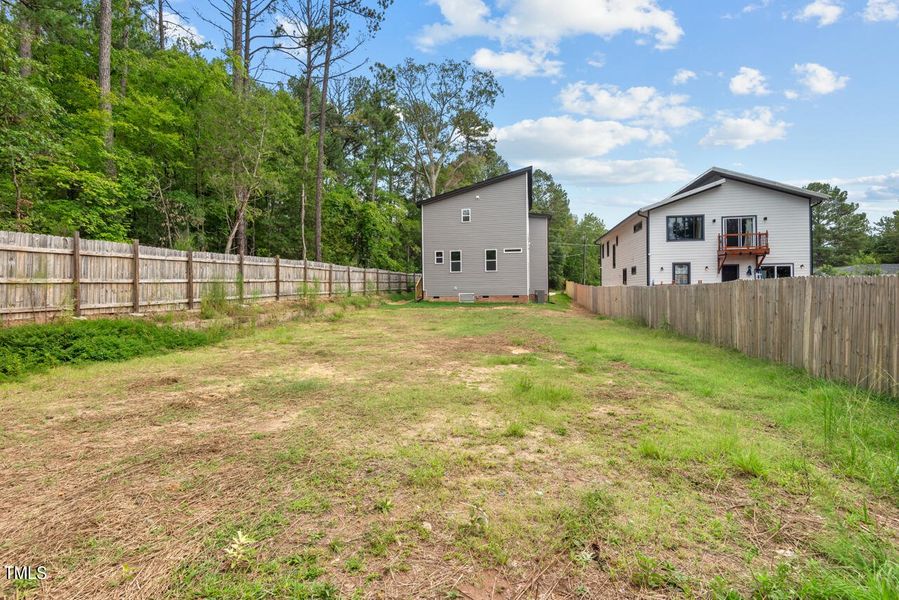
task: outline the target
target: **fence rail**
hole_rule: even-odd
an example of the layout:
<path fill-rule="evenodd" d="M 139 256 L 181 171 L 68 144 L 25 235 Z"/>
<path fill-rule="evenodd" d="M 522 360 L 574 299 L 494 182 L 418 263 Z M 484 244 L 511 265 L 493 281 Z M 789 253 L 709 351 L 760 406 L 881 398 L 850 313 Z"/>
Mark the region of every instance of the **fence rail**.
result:
<path fill-rule="evenodd" d="M 843 381 L 899 397 L 899 276 L 876 277 L 815 277 L 751 280 L 705 285 L 637 287 L 598 287 L 566 282 L 566 290 L 576 303 L 592 312 L 609 316 L 637 318 L 654 328 L 666 326 L 682 334 L 707 342 L 736 349 L 746 354 L 797 366 L 816 376 Z"/>
<path fill-rule="evenodd" d="M 84 315 L 194 309 L 213 286 L 223 286 L 228 299 L 277 299 L 309 295 L 327 296 L 412 290 L 419 274 L 355 267 L 319 262 L 177 250 L 140 245 L 136 239 L 131 244 L 67 237 L 0 231 L 0 323 L 31 320 L 70 311 L 77 316 Z"/>

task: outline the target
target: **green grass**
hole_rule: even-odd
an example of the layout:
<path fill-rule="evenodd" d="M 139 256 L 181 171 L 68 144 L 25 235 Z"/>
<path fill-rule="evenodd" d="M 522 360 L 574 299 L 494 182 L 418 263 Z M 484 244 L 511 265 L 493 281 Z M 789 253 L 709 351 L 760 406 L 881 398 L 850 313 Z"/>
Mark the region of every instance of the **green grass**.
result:
<path fill-rule="evenodd" d="M 126 596 L 156 550 L 187 544 L 183 565 L 166 573 L 147 596 L 181 598 L 459 597 L 485 573 L 496 573 L 511 584 L 510 597 L 545 568 L 543 584 L 563 580 L 576 597 L 600 597 L 611 590 L 628 597 L 895 599 L 899 583 L 897 512 L 899 497 L 899 406 L 896 401 L 637 324 L 570 313 L 564 295 L 545 306 L 386 304 L 356 294 L 330 306 L 341 318 L 260 328 L 184 353 L 137 358 L 126 365 L 87 365 L 8 384 L 4 407 L 18 415 L 0 428 L 0 439 L 16 462 L 0 496 L 6 505 L 57 506 L 58 498 L 77 489 L 71 508 L 112 523 L 123 521 L 151 525 L 73 540 L 67 537 L 70 521 L 50 510 L 41 515 L 41 526 L 4 532 L 8 552 L 47 555 L 61 597 L 98 573 L 96 595 L 112 586 Z M 139 495 L 140 504 L 109 501 Z M 440 587 L 416 580 L 423 572 Z"/>
<path fill-rule="evenodd" d="M 168 351 L 195 348 L 220 341 L 225 335 L 221 329 L 189 330 L 137 320 L 125 319 L 100 319 L 29 325 L 0 329 L 0 382 L 16 379 L 58 365 L 108 361 L 122 361 L 141 356 L 163 353 Z"/>

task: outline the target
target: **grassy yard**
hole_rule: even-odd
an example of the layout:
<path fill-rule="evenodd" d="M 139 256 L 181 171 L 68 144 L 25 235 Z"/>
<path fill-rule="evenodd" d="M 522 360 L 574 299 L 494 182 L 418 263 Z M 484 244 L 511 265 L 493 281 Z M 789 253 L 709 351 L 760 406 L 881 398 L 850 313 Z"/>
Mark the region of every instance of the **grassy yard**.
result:
<path fill-rule="evenodd" d="M 898 598 L 899 567 L 899 403 L 807 377 L 800 372 L 620 321 L 603 320 L 567 306 L 563 297 L 557 306 L 473 306 L 394 304 L 258 329 L 203 347 L 122 362 L 65 366 L 0 385 L 2 468 L 0 487 L 0 554 L 5 564 L 46 565 L 48 580 L 0 584 L 7 596 L 77 598 L 616 598 L 625 597 L 804 598 Z"/>

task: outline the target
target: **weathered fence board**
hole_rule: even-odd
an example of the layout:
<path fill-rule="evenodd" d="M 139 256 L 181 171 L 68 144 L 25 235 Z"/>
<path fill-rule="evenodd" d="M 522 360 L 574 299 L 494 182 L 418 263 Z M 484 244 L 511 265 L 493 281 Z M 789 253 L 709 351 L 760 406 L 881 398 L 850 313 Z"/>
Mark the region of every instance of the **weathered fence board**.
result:
<path fill-rule="evenodd" d="M 345 266 L 319 262 L 168 249 L 141 245 L 137 242 L 123 243 L 4 231 L 0 231 L 0 323 L 46 318 L 65 312 L 87 315 L 151 311 L 183 310 L 197 307 L 202 298 L 217 288 L 230 300 L 271 300 L 309 295 L 321 296 L 406 291 L 413 289 L 418 274 Z"/>
<path fill-rule="evenodd" d="M 709 285 L 635 287 L 631 286 L 599 287 L 567 282 L 566 291 L 577 304 L 592 312 L 609 316 L 639 319 L 652 328 L 665 327 L 705 342 L 736 349 L 748 355 L 790 364 L 816 376 L 843 381 L 899 397 L 899 276 L 875 277 L 813 277 L 766 280 L 749 280 Z"/>

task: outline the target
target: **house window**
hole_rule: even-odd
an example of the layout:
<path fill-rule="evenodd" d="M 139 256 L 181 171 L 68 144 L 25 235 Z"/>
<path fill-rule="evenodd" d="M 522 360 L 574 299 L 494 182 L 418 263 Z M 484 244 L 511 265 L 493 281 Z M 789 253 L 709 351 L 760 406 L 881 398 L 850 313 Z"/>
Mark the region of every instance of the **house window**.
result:
<path fill-rule="evenodd" d="M 485 252 L 485 271 L 490 272 L 497 271 L 497 249 L 486 249 Z"/>
<path fill-rule="evenodd" d="M 691 283 L 690 276 L 690 263 L 674 263 L 672 268 L 673 274 L 673 283 L 677 285 L 688 285 Z"/>
<path fill-rule="evenodd" d="M 471 221 L 471 208 L 465 208 L 461 209 L 461 222 L 466 223 Z"/>
<path fill-rule="evenodd" d="M 784 278 L 793 277 L 793 265 L 789 264 L 787 265 L 765 265 L 758 268 L 757 273 L 757 278 L 762 279 Z"/>
<path fill-rule="evenodd" d="M 667 217 L 667 241 L 693 241 L 704 240 L 704 215 L 691 215 L 689 216 L 671 216 Z"/>
<path fill-rule="evenodd" d="M 639 220 L 633 227 L 633 232 L 636 233 L 642 230 L 643 226 L 643 222 Z"/>
<path fill-rule="evenodd" d="M 508 254 L 513 253 L 522 253 L 522 248 L 504 248 L 503 252 Z"/>
<path fill-rule="evenodd" d="M 616 269 L 616 253 L 617 245 L 613 245 L 615 246 L 612 246 L 612 267 Z"/>
<path fill-rule="evenodd" d="M 437 250 L 439 251 L 435 251 L 434 260 L 435 265 L 440 265 L 444 264 L 444 252 L 441 250 Z"/>
<path fill-rule="evenodd" d="M 451 272 L 461 272 L 461 265 L 462 267 L 461 258 L 461 253 L 460 249 L 455 251 L 451 251 L 450 264 L 451 268 Z"/>
<path fill-rule="evenodd" d="M 600 245 L 601 258 L 605 258 L 605 244 L 601 244 L 603 245 Z"/>
<path fill-rule="evenodd" d="M 623 269 L 622 272 L 622 283 L 623 285 L 627 285 L 627 276 L 628 274 L 627 269 Z"/>
<path fill-rule="evenodd" d="M 630 270 L 631 275 L 636 275 L 637 270 L 636 266 L 632 266 Z"/>

